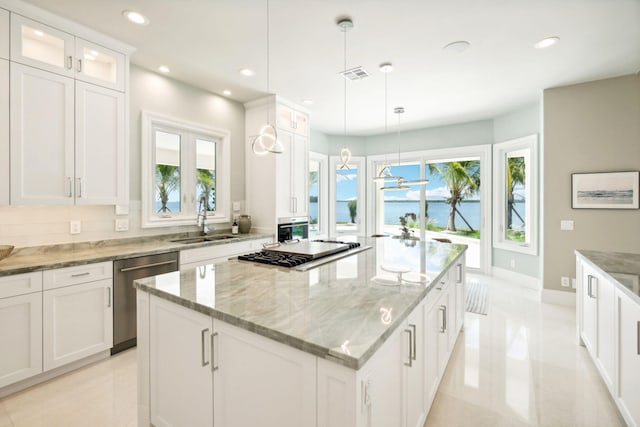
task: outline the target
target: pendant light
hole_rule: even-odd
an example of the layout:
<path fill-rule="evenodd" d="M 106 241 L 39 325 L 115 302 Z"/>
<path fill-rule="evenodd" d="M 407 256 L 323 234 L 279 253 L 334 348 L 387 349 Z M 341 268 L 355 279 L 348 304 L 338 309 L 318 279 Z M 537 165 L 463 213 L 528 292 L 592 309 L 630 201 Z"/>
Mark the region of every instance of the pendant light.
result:
<path fill-rule="evenodd" d="M 387 122 L 388 94 L 387 80 L 387 76 L 393 69 L 392 63 L 387 62 L 380 64 L 379 70 L 384 73 L 385 87 L 384 114 L 384 119 L 385 125 L 384 129 L 386 135 L 388 130 Z M 373 178 L 374 181 L 391 181 L 399 179 L 400 177 L 391 175 L 390 165 L 385 154 L 385 159 L 382 168 L 376 177 Z"/>
<path fill-rule="evenodd" d="M 347 77 L 344 75 L 344 111 L 343 132 L 345 139 L 343 147 L 340 152 L 340 156 L 341 164 L 339 169 L 349 169 L 349 162 L 351 161 L 352 153 L 346 145 L 347 125 Z M 337 23 L 339 30 L 344 33 L 344 52 L 343 73 L 346 73 L 347 69 L 347 32 L 351 30 L 354 26 L 352 20 L 349 18 L 342 18 Z"/>
<path fill-rule="evenodd" d="M 430 182 L 426 179 L 406 180 L 400 176 L 396 177 L 396 185 L 388 186 L 381 187 L 381 190 L 405 190 L 410 189 L 414 185 L 423 185 Z M 400 166 L 400 115 L 404 113 L 405 109 L 402 107 L 396 107 L 393 112 L 398 115 L 397 141 L 398 149 L 398 166 Z"/>
<path fill-rule="evenodd" d="M 260 129 L 259 133 L 254 139 L 252 143 L 252 149 L 255 154 L 260 155 L 265 155 L 269 153 L 280 154 L 284 152 L 284 148 L 282 144 L 278 139 L 276 128 L 271 123 L 270 118 L 271 108 L 269 104 L 267 107 L 267 123 Z M 271 93 L 269 88 L 270 78 L 269 70 L 270 62 L 270 15 L 269 0 L 266 0 L 266 83 L 267 94 Z"/>

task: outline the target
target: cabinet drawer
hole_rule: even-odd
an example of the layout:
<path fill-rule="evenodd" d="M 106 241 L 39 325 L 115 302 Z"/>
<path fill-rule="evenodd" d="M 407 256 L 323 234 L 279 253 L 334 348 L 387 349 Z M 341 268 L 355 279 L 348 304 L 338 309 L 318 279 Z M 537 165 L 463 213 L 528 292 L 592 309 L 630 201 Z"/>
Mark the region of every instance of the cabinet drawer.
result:
<path fill-rule="evenodd" d="M 43 272 L 35 272 L 33 273 L 28 273 L 9 276 L 0 278 L 0 298 L 4 298 L 32 293 L 42 291 L 43 285 Z"/>
<path fill-rule="evenodd" d="M 112 278 L 113 272 L 112 262 L 108 262 L 89 264 L 59 269 L 44 271 L 43 276 L 43 286 L 44 290 L 53 289 L 76 284 L 90 282 L 107 278 Z"/>

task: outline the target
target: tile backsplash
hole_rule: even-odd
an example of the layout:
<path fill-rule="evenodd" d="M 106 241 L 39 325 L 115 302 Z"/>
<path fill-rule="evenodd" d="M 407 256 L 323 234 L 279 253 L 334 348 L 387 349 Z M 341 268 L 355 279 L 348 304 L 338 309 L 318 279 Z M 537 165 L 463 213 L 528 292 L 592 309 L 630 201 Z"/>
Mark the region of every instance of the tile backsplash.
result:
<path fill-rule="evenodd" d="M 128 215 L 116 215 L 114 206 L 0 206 L 0 244 L 8 244 L 20 247 L 123 238 L 180 232 L 198 231 L 196 225 L 192 226 L 141 229 L 141 201 L 131 201 Z M 129 219 L 129 231 L 115 231 L 115 219 Z M 70 221 L 81 221 L 81 232 L 77 234 L 70 234 Z"/>

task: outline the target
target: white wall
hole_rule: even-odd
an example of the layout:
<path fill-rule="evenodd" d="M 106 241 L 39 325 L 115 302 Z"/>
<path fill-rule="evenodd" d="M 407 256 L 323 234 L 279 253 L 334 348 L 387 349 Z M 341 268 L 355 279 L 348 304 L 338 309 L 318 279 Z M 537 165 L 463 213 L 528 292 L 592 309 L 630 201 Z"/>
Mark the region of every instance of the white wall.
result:
<path fill-rule="evenodd" d="M 640 210 L 615 210 L 571 209 L 571 174 L 579 172 L 640 171 L 640 75 L 629 75 L 621 77 L 544 90 L 543 98 L 544 122 L 543 180 L 543 269 L 544 289 L 572 291 L 559 285 L 562 276 L 575 277 L 575 249 L 584 249 L 640 253 Z M 574 231 L 560 231 L 560 220 L 574 220 Z"/>
<path fill-rule="evenodd" d="M 209 93 L 161 75 L 133 66 L 130 71 L 130 193 L 129 232 L 114 232 L 115 210 L 113 206 L 0 206 L 0 243 L 20 246 L 28 246 L 132 237 L 145 235 L 198 230 L 196 226 L 150 229 L 141 229 L 140 174 L 140 124 L 141 108 L 195 122 L 230 130 L 231 134 L 231 195 L 233 201 L 244 201 L 244 105 L 215 94 Z M 75 235 L 69 234 L 69 224 L 71 220 L 82 220 L 82 233 Z"/>

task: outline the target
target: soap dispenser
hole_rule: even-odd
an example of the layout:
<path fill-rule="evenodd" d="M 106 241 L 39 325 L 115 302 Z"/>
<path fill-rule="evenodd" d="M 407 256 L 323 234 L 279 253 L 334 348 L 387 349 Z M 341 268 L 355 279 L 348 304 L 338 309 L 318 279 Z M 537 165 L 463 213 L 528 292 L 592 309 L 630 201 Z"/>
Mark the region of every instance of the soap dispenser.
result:
<path fill-rule="evenodd" d="M 237 220 L 234 216 L 234 220 L 232 226 L 232 234 L 238 234 L 238 225 Z"/>

